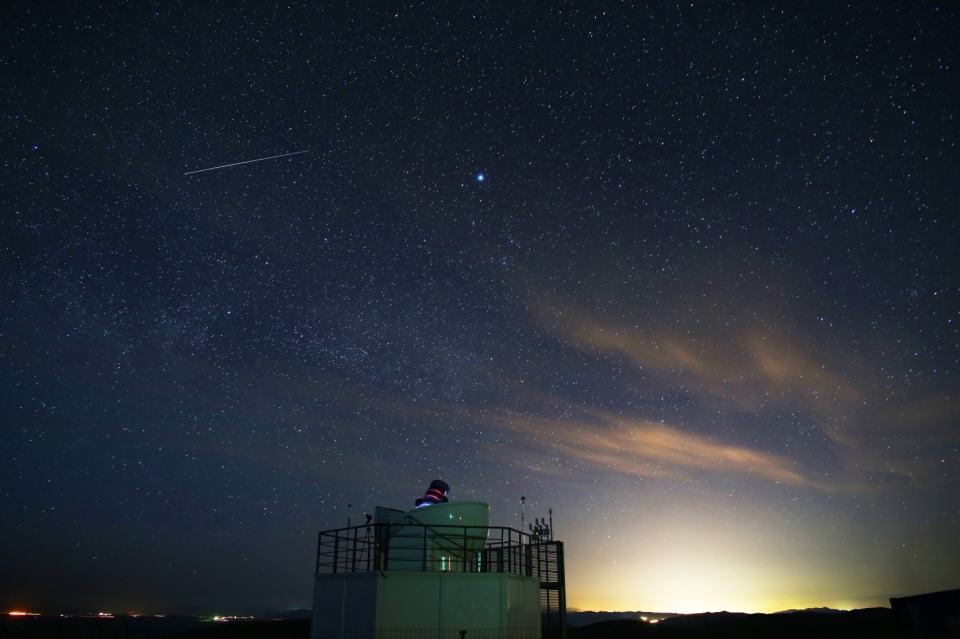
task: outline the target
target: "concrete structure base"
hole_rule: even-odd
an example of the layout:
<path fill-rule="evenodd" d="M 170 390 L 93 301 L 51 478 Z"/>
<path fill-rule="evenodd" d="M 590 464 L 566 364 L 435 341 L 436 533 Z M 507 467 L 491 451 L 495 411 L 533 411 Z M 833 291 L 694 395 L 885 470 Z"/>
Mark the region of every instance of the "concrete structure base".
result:
<path fill-rule="evenodd" d="M 528 639 L 540 639 L 540 580 L 535 577 L 525 577 L 507 573 L 373 571 L 345 573 L 316 574 L 311 639 L 333 639 L 340 637 L 355 639 L 413 636 L 419 631 L 438 631 L 469 632 L 465 637 L 495 635 Z"/>

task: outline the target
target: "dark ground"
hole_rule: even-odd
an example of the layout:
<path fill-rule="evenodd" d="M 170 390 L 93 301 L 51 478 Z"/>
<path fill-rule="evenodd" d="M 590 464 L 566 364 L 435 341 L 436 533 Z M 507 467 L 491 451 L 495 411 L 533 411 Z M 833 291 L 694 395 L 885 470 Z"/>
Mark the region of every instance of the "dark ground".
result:
<path fill-rule="evenodd" d="M 716 613 L 673 617 L 654 624 L 633 620 L 611 620 L 571 629 L 568 639 L 584 639 L 683 638 L 694 639 L 711 637 L 717 639 L 727 637 L 741 639 L 799 639 L 803 638 L 832 639 L 895 639 L 897 636 L 891 611 L 885 608 L 872 608 L 852 611 L 827 613 L 803 612 L 776 614 Z"/>
<path fill-rule="evenodd" d="M 98 617 L 90 615 L 34 615 L 22 617 L 0 614 L 0 639 L 111 639 L 115 637 L 126 639 L 161 639 L 205 624 L 199 617 L 188 615 L 144 616 L 121 615 L 106 617 Z"/>
<path fill-rule="evenodd" d="M 568 639 L 697 639 L 710 637 L 716 639 L 728 638 L 747 639 L 896 639 L 891 611 L 885 607 L 852 611 L 827 613 L 802 612 L 768 615 L 764 614 L 716 613 L 675 617 L 653 624 L 636 620 L 611 620 L 569 629 Z M 309 620 L 304 620 L 242 622 L 199 628 L 176 636 L 185 639 L 244 639 L 258 637 L 269 639 L 307 639 L 309 635 Z"/>
<path fill-rule="evenodd" d="M 211 627 L 198 628 L 176 635 L 177 639 L 308 639 L 310 634 L 310 619 L 293 619 L 291 620 L 259 620 L 255 621 L 226 623 Z"/>
<path fill-rule="evenodd" d="M 713 613 L 672 617 L 655 624 L 629 619 L 609 620 L 569 629 L 568 639 L 734 639 L 893 639 L 897 637 L 892 612 L 884 607 L 851 611 L 827 613 L 803 612 L 780 614 Z M 127 629 L 117 620 L 98 620 L 74 618 L 11 618 L 3 616 L 2 639 L 111 639 L 155 639 L 162 636 L 192 639 L 309 639 L 310 619 L 263 620 L 223 623 L 208 623 L 174 634 L 163 631 L 160 627 L 148 628 L 142 625 L 130 625 Z"/>

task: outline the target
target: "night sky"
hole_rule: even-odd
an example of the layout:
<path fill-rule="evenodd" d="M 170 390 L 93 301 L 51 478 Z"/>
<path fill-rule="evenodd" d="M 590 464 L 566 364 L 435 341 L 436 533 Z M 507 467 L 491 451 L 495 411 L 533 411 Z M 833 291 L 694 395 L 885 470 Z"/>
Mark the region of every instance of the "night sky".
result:
<path fill-rule="evenodd" d="M 304 3 L 19 3 L 4 8 L 0 36 L 0 606 L 4 610 L 246 614 L 310 606 L 316 531 L 345 525 L 350 502 L 355 520 L 378 505 L 409 508 L 434 477 L 451 483 L 451 498 L 488 500 L 494 524 L 519 526 L 521 494 L 529 521 L 553 508 L 557 536 L 566 542 L 570 607 L 687 612 L 885 605 L 887 597 L 960 587 L 960 24 L 957 3 L 582 3 Z M 189 171 L 298 151 L 307 153 L 184 176 Z"/>

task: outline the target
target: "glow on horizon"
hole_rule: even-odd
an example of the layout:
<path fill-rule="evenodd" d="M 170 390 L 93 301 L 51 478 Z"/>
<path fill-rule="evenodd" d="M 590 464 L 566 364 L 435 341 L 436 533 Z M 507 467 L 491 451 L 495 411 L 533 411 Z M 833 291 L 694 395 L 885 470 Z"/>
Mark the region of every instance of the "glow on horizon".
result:
<path fill-rule="evenodd" d="M 763 560 L 752 566 L 733 568 L 720 562 L 699 564 L 699 558 L 666 558 L 658 565 L 639 571 L 642 581 L 628 569 L 625 574 L 590 575 L 579 584 L 571 583 L 568 571 L 568 588 L 573 584 L 567 605 L 584 610 L 604 610 L 666 612 L 682 614 L 723 611 L 755 613 L 769 613 L 787 610 L 826 607 L 841 610 L 889 605 L 884 596 L 865 597 L 851 596 L 842 591 L 852 589 L 826 585 L 830 578 L 819 580 L 809 573 L 788 573 L 775 566 L 769 566 L 769 571 L 762 570 Z"/>
<path fill-rule="evenodd" d="M 796 529 L 791 523 L 742 505 L 734 518 L 689 496 L 684 508 L 655 503 L 664 499 L 649 498 L 646 512 L 620 513 L 608 518 L 604 513 L 570 526 L 565 534 L 567 573 L 567 606 L 582 610 L 642 611 L 685 614 L 721 611 L 768 613 L 794 609 L 826 607 L 842 610 L 889 605 L 887 597 L 898 589 L 876 567 L 878 562 L 868 553 L 888 551 L 881 548 L 868 549 L 844 540 L 844 532 L 829 520 L 818 521 L 819 529 Z M 581 538 L 585 543 L 570 543 Z"/>
<path fill-rule="evenodd" d="M 837 610 L 849 610 L 871 607 L 889 607 L 888 599 L 882 596 L 858 598 L 839 596 L 824 598 L 810 592 L 800 596 L 779 592 L 777 587 L 769 596 L 761 592 L 763 584 L 757 584 L 757 591 L 735 593 L 732 597 L 724 590 L 724 586 L 730 586 L 726 582 L 707 579 L 701 581 L 692 589 L 686 579 L 688 574 L 670 583 L 661 597 L 641 597 L 632 601 L 626 597 L 602 598 L 602 605 L 591 605 L 600 599 L 576 597 L 568 605 L 573 609 L 584 611 L 594 610 L 616 612 L 644 611 L 662 613 L 693 614 L 724 611 L 750 613 L 772 613 L 813 608 L 829 608 Z M 618 584 L 630 585 L 622 580 L 605 584 L 610 589 L 615 589 Z M 733 585 L 732 590 L 742 590 L 742 584 Z"/>

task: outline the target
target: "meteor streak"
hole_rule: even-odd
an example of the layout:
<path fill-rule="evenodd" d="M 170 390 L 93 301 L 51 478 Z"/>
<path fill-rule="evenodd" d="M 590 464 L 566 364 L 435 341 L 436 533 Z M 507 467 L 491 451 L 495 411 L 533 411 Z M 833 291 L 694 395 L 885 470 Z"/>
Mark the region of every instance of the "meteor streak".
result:
<path fill-rule="evenodd" d="M 246 164 L 284 157 L 296 155 L 310 152 L 310 150 L 306 150 L 304 151 L 294 152 L 245 161 L 212 167 L 184 173 L 185 176 L 197 173 Z"/>

